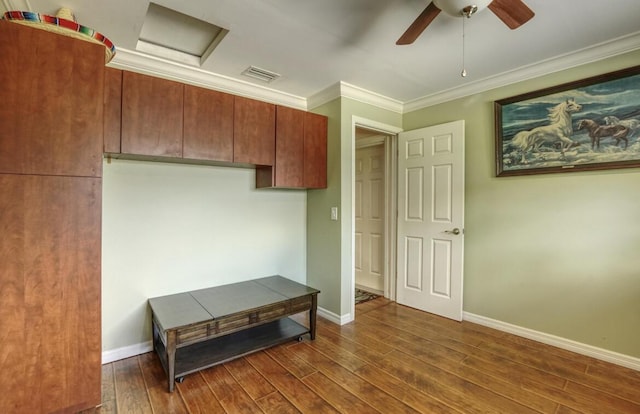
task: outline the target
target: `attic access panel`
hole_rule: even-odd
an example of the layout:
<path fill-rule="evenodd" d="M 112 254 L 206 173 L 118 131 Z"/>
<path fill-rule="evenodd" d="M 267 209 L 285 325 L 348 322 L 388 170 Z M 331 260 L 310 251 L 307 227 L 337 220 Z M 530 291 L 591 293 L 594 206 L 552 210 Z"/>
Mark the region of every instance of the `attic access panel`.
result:
<path fill-rule="evenodd" d="M 196 66 L 201 66 L 229 31 L 213 24 L 151 2 L 149 5 L 136 48 L 138 51 Z"/>

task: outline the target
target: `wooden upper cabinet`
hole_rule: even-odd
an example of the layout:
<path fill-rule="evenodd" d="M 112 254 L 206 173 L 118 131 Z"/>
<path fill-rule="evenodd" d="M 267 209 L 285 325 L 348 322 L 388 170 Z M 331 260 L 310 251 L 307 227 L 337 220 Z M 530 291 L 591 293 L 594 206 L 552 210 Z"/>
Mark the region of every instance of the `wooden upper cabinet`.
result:
<path fill-rule="evenodd" d="M 276 151 L 274 167 L 260 166 L 256 168 L 256 187 L 260 188 L 269 187 L 292 188 L 326 188 L 327 184 L 327 120 L 325 116 L 285 107 L 278 106 L 276 113 Z"/>
<path fill-rule="evenodd" d="M 109 153 L 121 153 L 121 128 L 122 106 L 122 71 L 114 68 L 105 68 L 104 105 L 104 122 L 103 126 L 104 136 L 104 152 Z"/>
<path fill-rule="evenodd" d="M 276 187 L 291 187 L 295 188 L 304 186 L 304 161 L 303 157 L 304 151 L 304 120 L 305 112 L 300 110 L 278 106 L 276 116 L 276 156 L 274 168 L 275 170 L 274 178 Z"/>
<path fill-rule="evenodd" d="M 304 186 L 307 188 L 327 188 L 327 148 L 328 118 L 322 115 L 306 112 L 304 124 Z"/>
<path fill-rule="evenodd" d="M 233 162 L 234 96 L 229 94 L 188 85 L 184 85 L 184 125 L 183 148 L 183 158 L 229 162 Z"/>
<path fill-rule="evenodd" d="M 0 86 L 0 120 L 3 130 L 0 134 L 0 173 L 35 174 L 98 177 L 102 175 L 104 55 L 104 46 L 68 37 L 0 19 Z"/>
<path fill-rule="evenodd" d="M 265 166 L 257 167 L 256 172 L 256 184 L 257 188 L 268 187 L 303 188 L 304 180 L 304 120 L 305 112 L 300 110 L 281 106 L 276 106 L 276 139 L 275 162 L 273 166 Z"/>
<path fill-rule="evenodd" d="M 247 98 L 236 96 L 234 100 L 234 162 L 258 165 L 266 165 L 273 166 L 275 157 L 275 105 L 268 103 Z"/>
<path fill-rule="evenodd" d="M 172 157 L 182 157 L 183 111 L 183 84 L 176 82 L 126 71 L 123 73 L 122 102 L 122 122 L 121 153 L 126 154 Z"/>

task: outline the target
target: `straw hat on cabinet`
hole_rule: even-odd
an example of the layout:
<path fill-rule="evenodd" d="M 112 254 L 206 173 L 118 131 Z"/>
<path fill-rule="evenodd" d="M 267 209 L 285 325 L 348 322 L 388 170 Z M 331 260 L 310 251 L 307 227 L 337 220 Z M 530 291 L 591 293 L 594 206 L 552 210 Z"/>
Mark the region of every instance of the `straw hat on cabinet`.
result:
<path fill-rule="evenodd" d="M 92 29 L 77 23 L 74 14 L 69 8 L 63 7 L 53 16 L 26 11 L 9 11 L 4 14 L 3 18 L 6 20 L 53 32 L 56 33 L 103 45 L 105 48 L 105 63 L 109 62 L 115 54 L 115 46 L 107 37 Z"/>

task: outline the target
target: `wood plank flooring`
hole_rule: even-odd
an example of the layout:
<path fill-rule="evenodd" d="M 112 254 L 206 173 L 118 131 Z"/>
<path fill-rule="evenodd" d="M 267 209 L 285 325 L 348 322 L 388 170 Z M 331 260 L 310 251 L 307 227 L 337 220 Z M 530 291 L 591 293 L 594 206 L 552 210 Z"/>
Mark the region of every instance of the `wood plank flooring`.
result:
<path fill-rule="evenodd" d="M 357 305 L 355 322 L 341 327 L 319 317 L 316 341 L 292 342 L 187 376 L 174 393 L 168 393 L 165 375 L 156 354 L 149 353 L 103 365 L 103 404 L 94 413 L 314 413 L 538 413 L 561 414 L 590 413 L 597 414 L 640 413 L 640 372 L 632 370 L 467 322 L 459 323 L 401 306 L 381 298 Z"/>

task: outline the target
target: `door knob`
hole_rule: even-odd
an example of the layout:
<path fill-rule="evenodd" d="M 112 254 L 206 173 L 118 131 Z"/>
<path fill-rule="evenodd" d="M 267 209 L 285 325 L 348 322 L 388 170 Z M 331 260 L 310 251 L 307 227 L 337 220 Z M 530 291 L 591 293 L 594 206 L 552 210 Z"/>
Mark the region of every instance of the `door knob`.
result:
<path fill-rule="evenodd" d="M 459 228 L 455 228 L 452 230 L 445 230 L 444 232 L 448 234 L 451 234 L 456 235 L 460 234 L 460 230 Z"/>

